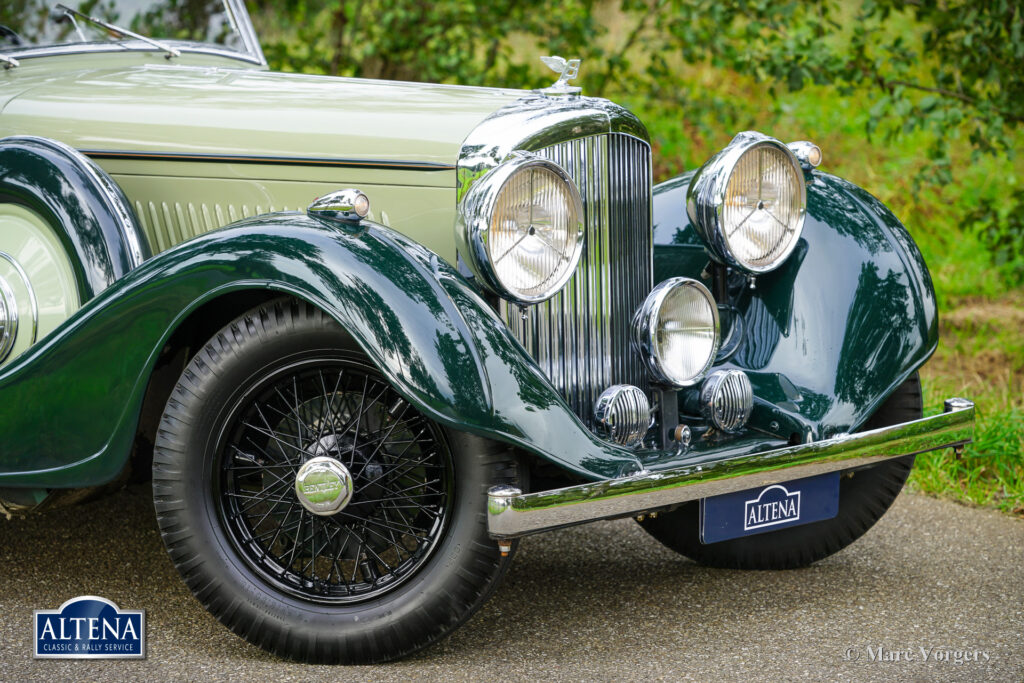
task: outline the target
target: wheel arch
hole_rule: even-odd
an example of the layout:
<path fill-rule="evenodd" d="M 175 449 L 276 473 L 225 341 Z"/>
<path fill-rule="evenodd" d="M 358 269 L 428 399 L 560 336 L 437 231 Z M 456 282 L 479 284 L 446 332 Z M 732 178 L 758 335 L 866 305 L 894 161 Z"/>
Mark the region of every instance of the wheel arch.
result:
<path fill-rule="evenodd" d="M 62 142 L 38 136 L 10 136 L 0 140 L 0 202 L 21 204 L 47 218 L 67 252 L 75 256 L 73 265 L 80 301 L 85 303 L 153 255 L 150 245 L 129 202 L 115 181 L 86 156 Z"/>
<path fill-rule="evenodd" d="M 79 308 L 143 263 L 151 254 L 148 242 L 123 192 L 107 174 L 84 155 L 61 142 L 36 136 L 16 136 L 0 139 L 0 317 L 0 364 L 5 364 L 24 353 L 54 331 Z"/>
<path fill-rule="evenodd" d="M 150 372 L 139 412 L 131 456 L 126 466 L 130 467 L 135 479 L 146 479 L 149 475 L 156 435 L 164 408 L 185 367 L 203 345 L 225 326 L 249 310 L 281 296 L 294 296 L 272 288 L 245 287 L 217 293 L 184 315 L 171 330 Z"/>

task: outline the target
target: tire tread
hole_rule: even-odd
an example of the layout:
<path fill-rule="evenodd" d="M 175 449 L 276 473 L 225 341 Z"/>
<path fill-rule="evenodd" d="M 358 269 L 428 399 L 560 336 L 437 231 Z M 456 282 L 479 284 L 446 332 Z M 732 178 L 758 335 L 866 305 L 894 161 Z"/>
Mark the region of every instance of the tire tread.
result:
<path fill-rule="evenodd" d="M 224 564 L 209 557 L 212 531 L 194 525 L 197 514 L 189 500 L 195 456 L 192 446 L 201 420 L 201 408 L 230 365 L 242 362 L 251 349 L 305 334 L 334 335 L 342 348 L 351 345 L 335 322 L 316 307 L 294 299 L 281 298 L 258 307 L 228 324 L 195 354 L 170 396 L 157 432 L 153 463 L 153 497 L 159 528 L 171 560 L 199 602 L 233 632 L 252 643 L 279 656 L 311 663 L 375 663 L 399 658 L 436 642 L 469 618 L 493 593 L 510 564 L 511 557 L 502 557 L 486 535 L 485 493 L 492 484 L 520 482 L 520 467 L 516 455 L 508 447 L 459 432 L 447 431 L 453 454 L 469 471 L 457 471 L 457 477 L 469 480 L 474 490 L 466 492 L 481 503 L 459 523 L 472 525 L 463 532 L 471 538 L 439 586 L 431 586 L 428 598 L 403 621 L 385 618 L 365 619 L 357 629 L 347 620 L 345 608 L 320 606 L 321 625 L 336 617 L 338 627 L 320 628 L 300 619 L 290 619 L 286 608 L 277 612 L 261 608 L 238 584 L 224 580 Z M 360 602 L 361 614 L 372 611 Z M 441 559 L 441 547 L 432 560 Z M 249 577 L 235 577 L 243 584 Z"/>

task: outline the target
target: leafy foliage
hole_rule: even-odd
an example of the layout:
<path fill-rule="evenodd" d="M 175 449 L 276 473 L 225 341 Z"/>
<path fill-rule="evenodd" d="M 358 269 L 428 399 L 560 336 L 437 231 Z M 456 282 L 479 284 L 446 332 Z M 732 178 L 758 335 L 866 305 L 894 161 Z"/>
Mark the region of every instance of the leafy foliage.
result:
<path fill-rule="evenodd" d="M 1018 0 L 912 0 L 827 0 L 816 2 L 788 0 L 570 0 L 566 2 L 441 0 L 430 4 L 415 0 L 249 0 L 271 67 L 285 70 L 378 78 L 529 88 L 551 82 L 535 58 L 542 53 L 584 58 L 580 79 L 586 93 L 622 100 L 662 127 L 652 133 L 661 153 L 656 171 L 663 177 L 698 162 L 728 139 L 724 136 L 783 113 L 780 96 L 807 88 L 828 86 L 841 95 L 856 94 L 867 113 L 864 132 L 870 139 L 888 142 L 919 133 L 927 134 L 913 188 L 918 191 L 924 183 L 951 183 L 957 175 L 952 149 L 968 145 L 974 162 L 983 155 L 1014 155 L 1024 114 L 1024 10 Z M 991 247 L 1001 273 L 1014 283 L 1024 282 L 1023 197 L 1019 191 L 1013 198 L 988 203 L 964 218 L 975 221 L 980 239 Z M 745 82 L 741 97 L 716 83 L 687 83 L 679 77 L 691 68 L 704 66 L 732 72 Z"/>
<path fill-rule="evenodd" d="M 131 0 L 82 0 L 75 2 L 65 0 L 65 4 L 82 13 L 150 37 L 207 42 L 237 46 L 237 35 L 233 32 L 230 20 L 221 0 L 166 0 L 162 2 L 142 3 Z M 0 6 L 0 50 L 83 41 L 121 40 L 125 37 L 81 18 L 72 21 L 55 0 L 6 0 Z"/>
<path fill-rule="evenodd" d="M 579 7 L 568 5 L 549 15 L 550 4 L 529 0 L 495 0 L 487 3 L 459 0 L 426 3 L 415 0 L 372 0 L 368 1 L 346 0 L 258 0 L 249 4 L 269 62 L 277 69 L 334 75 L 475 85 L 502 83 L 516 88 L 534 85 L 529 67 L 516 59 L 508 37 L 523 32 L 551 46 L 553 50 L 567 50 L 586 41 L 587 33 L 597 30 L 588 11 L 589 2 Z"/>

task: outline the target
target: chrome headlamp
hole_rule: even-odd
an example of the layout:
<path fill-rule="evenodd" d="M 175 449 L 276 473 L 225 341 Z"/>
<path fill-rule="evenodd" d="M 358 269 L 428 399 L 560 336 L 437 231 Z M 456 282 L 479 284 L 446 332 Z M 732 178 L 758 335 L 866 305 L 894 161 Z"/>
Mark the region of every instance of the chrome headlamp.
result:
<path fill-rule="evenodd" d="M 775 269 L 783 263 L 797 244 L 804 224 L 806 205 L 806 186 L 800 164 L 792 151 L 778 140 L 755 132 L 744 132 L 739 134 L 720 152 L 703 165 L 692 179 L 687 196 L 687 211 L 691 221 L 715 260 L 751 273 L 762 273 Z"/>
<path fill-rule="evenodd" d="M 575 272 L 583 247 L 583 207 L 579 192 L 571 178 L 560 166 L 544 158 L 522 155 L 510 159 L 489 172 L 472 186 L 460 204 L 456 235 L 462 255 L 473 274 L 497 294 L 516 303 L 529 304 L 542 302 L 557 293 Z"/>
<path fill-rule="evenodd" d="M 634 341 L 640 350 L 649 369 L 658 381 L 676 386 L 690 386 L 701 380 L 712 365 L 720 343 L 718 310 L 712 295 L 703 284 L 695 280 L 678 277 L 663 281 L 653 289 L 634 317 L 633 326 Z"/>

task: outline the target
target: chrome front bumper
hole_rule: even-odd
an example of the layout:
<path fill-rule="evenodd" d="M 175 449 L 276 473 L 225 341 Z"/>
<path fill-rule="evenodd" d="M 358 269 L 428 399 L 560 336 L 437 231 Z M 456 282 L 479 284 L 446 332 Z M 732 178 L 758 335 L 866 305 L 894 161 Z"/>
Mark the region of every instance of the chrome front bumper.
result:
<path fill-rule="evenodd" d="M 681 466 L 671 469 L 548 491 L 524 494 L 511 487 L 493 487 L 488 494 L 488 527 L 490 535 L 497 539 L 508 539 L 598 520 L 643 514 L 686 502 L 832 472 L 871 465 L 890 459 L 949 447 L 960 448 L 973 439 L 974 404 L 966 399 L 954 398 L 946 401 L 944 414 L 892 426 L 715 462 Z"/>

